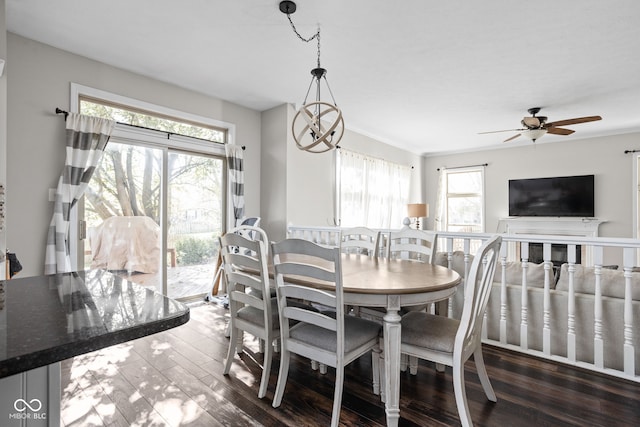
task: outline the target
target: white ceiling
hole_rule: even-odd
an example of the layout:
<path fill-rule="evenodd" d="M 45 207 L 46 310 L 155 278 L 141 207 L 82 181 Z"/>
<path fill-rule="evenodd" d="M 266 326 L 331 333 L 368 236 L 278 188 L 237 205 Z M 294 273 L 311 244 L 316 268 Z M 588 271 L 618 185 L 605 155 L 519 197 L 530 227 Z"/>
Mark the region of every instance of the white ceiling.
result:
<path fill-rule="evenodd" d="M 501 141 L 517 132 L 477 135 L 484 131 L 517 129 L 528 108 L 539 106 L 550 121 L 600 114 L 604 120 L 569 126 L 577 132 L 570 136 L 545 135 L 538 143 L 559 141 L 640 131 L 640 2 L 636 0 L 552 0 L 522 1 L 506 0 L 462 1 L 406 0 L 399 2 L 376 0 L 297 0 L 298 11 L 291 17 L 302 35 L 309 38 L 321 24 L 321 62 L 348 128 L 417 153 L 435 153 L 503 146 Z M 316 44 L 300 42 L 278 8 L 279 0 L 6 0 L 7 27 L 11 32 L 115 66 L 262 111 L 286 102 L 300 105 L 311 79 L 309 72 L 316 64 Z M 532 144 L 522 136 L 509 144 Z"/>

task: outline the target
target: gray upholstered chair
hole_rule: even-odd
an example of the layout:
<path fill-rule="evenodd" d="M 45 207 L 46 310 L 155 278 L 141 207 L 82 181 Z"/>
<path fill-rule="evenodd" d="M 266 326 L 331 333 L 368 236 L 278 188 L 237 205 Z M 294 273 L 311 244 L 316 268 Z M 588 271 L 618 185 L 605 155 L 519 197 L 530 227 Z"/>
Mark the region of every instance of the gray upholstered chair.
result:
<path fill-rule="evenodd" d="M 498 236 L 494 236 L 484 243 L 479 249 L 473 261 L 465 286 L 464 304 L 461 320 L 434 315 L 424 312 L 411 312 L 403 316 L 401 322 L 401 352 L 416 357 L 452 367 L 455 398 L 462 426 L 471 426 L 472 422 L 466 398 L 464 375 L 464 364 L 473 354 L 479 378 L 487 398 L 494 403 L 497 399 L 489 380 L 483 360 L 481 342 L 481 333 L 485 310 L 488 302 L 502 239 Z"/>
<path fill-rule="evenodd" d="M 378 350 L 378 340 L 381 329 L 379 324 L 361 318 L 346 316 L 344 312 L 340 249 L 321 246 L 309 241 L 297 239 L 287 239 L 281 242 L 272 244 L 281 333 L 281 361 L 277 384 L 272 407 L 280 406 L 283 396 L 288 375 L 291 352 L 336 368 L 335 390 L 331 426 L 338 426 L 340 414 L 345 365 L 374 349 Z M 335 311 L 331 314 L 312 311 L 303 307 L 292 306 L 288 303 L 290 298 L 299 299 L 329 307 Z M 321 281 L 332 290 L 321 290 L 309 285 L 303 285 L 305 280 L 312 282 Z M 295 276 L 297 285 L 292 283 L 293 279 L 285 281 L 285 276 Z M 290 321 L 297 322 L 290 328 Z"/>
<path fill-rule="evenodd" d="M 228 375 L 234 358 L 234 349 L 239 354 L 243 352 L 243 331 L 255 336 L 261 340 L 260 350 L 264 350 L 263 371 L 258 395 L 259 399 L 265 396 L 268 384 L 273 351 L 273 342 L 280 336 L 277 306 L 277 301 L 270 297 L 269 277 L 267 267 L 267 237 L 263 230 L 256 227 L 241 226 L 233 229 L 219 238 L 223 270 L 228 289 L 230 317 L 230 341 L 227 356 L 224 365 L 224 375 Z M 255 240 L 243 237 L 248 232 L 260 237 Z"/>

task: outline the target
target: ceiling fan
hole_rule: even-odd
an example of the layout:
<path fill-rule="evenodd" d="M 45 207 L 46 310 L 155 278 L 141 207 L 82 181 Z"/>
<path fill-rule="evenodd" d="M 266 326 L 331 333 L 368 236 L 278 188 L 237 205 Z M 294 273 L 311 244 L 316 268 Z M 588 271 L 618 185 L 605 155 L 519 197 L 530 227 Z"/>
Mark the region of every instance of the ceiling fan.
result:
<path fill-rule="evenodd" d="M 552 122 L 547 122 L 547 117 L 543 116 L 537 116 L 541 109 L 540 107 L 534 107 L 527 110 L 531 115 L 531 117 L 524 117 L 521 121 L 523 128 L 521 129 L 504 130 L 498 131 L 482 132 L 479 134 L 484 134 L 502 132 L 521 132 L 503 141 L 506 142 L 512 141 L 522 135 L 528 137 L 534 142 L 547 133 L 559 135 L 570 135 L 576 131 L 561 127 L 564 126 L 600 120 L 603 119 L 599 116 L 592 116 L 569 119 Z"/>

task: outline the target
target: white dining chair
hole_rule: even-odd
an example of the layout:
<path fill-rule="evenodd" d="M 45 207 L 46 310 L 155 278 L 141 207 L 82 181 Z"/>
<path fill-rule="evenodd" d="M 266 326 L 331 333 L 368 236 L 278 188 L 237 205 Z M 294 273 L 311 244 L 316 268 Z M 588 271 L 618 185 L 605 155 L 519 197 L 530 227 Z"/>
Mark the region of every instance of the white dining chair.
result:
<path fill-rule="evenodd" d="M 239 354 L 243 353 L 244 345 L 243 332 L 247 332 L 261 340 L 260 350 L 264 352 L 262 377 L 258 394 L 259 399 L 264 397 L 267 390 L 273 352 L 273 342 L 279 337 L 280 333 L 276 299 L 270 297 L 270 292 L 267 257 L 267 236 L 262 229 L 255 227 L 241 226 L 231 230 L 219 238 L 223 270 L 227 284 L 229 302 L 230 320 L 229 329 L 230 341 L 227 355 L 224 365 L 223 375 L 228 375 L 234 358 L 234 350 Z M 248 232 L 260 238 L 254 240 L 244 237 Z"/>
<path fill-rule="evenodd" d="M 464 305 L 460 320 L 422 312 L 410 312 L 403 316 L 401 322 L 401 352 L 422 359 L 453 367 L 453 381 L 456 403 L 462 426 L 471 426 L 472 422 L 466 398 L 464 374 L 464 364 L 473 354 L 479 378 L 487 398 L 496 403 L 497 398 L 489 380 L 482 356 L 481 333 L 485 310 L 487 305 L 502 240 L 500 236 L 494 236 L 485 242 L 479 249 L 473 260 L 465 286 Z"/>
<path fill-rule="evenodd" d="M 341 230 L 340 237 L 340 249 L 343 253 L 352 254 L 363 254 L 372 257 L 378 257 L 380 249 L 381 232 L 365 227 L 361 226 Z M 361 316 L 361 307 L 348 307 L 347 311 L 356 316 Z M 323 366 L 319 367 L 323 372 Z"/>
<path fill-rule="evenodd" d="M 309 241 L 298 239 L 287 239 L 271 245 L 274 265 L 281 333 L 281 357 L 279 374 L 272 407 L 279 407 L 282 401 L 289 370 L 291 352 L 336 369 L 335 386 L 331 426 L 337 426 L 339 421 L 344 379 L 344 367 L 352 361 L 369 352 L 378 349 L 378 342 L 381 326 L 374 322 L 344 314 L 341 262 L 340 249 L 321 246 Z M 289 298 L 299 299 L 329 307 L 335 311 L 331 314 L 324 312 L 314 312 L 302 307 L 290 306 Z M 303 284 L 305 280 L 310 281 L 320 281 L 331 290 L 322 290 Z M 286 276 L 295 276 L 296 284 L 291 283 L 294 279 L 286 280 Z M 290 321 L 298 322 L 290 327 Z"/>
<path fill-rule="evenodd" d="M 435 260 L 436 247 L 437 241 L 437 233 L 433 231 L 422 230 L 406 227 L 400 230 L 389 232 L 385 251 L 387 259 L 407 259 L 418 262 L 431 263 Z M 416 357 L 408 357 L 403 353 L 401 360 L 401 371 L 406 371 L 408 364 L 411 373 L 414 374 L 417 372 L 418 361 Z M 410 311 L 420 311 L 428 309 L 429 304 L 417 306 L 403 307 L 400 315 L 403 315 Z M 384 311 L 374 309 L 373 313 L 378 312 L 383 317 Z M 368 315 L 372 316 L 372 311 L 366 311 Z"/>
<path fill-rule="evenodd" d="M 364 227 L 354 227 L 352 228 L 348 228 L 341 231 L 340 248 L 343 253 L 349 253 L 364 254 L 377 257 L 379 254 L 380 232 Z"/>
<path fill-rule="evenodd" d="M 432 263 L 432 258 L 436 252 L 436 241 L 437 234 L 432 231 L 420 230 L 412 229 L 407 227 L 397 231 L 390 231 L 387 239 L 386 252 L 386 257 L 390 259 L 409 259 L 427 263 Z"/>

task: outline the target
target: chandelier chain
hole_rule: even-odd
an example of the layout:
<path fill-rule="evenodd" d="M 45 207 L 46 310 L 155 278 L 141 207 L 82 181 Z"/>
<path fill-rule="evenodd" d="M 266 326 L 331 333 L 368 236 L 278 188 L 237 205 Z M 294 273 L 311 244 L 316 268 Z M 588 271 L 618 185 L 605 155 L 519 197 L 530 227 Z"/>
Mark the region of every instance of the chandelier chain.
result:
<path fill-rule="evenodd" d="M 292 29 L 299 39 L 307 44 L 315 39 L 317 40 L 317 63 L 319 69 L 320 67 L 320 30 L 319 26 L 316 33 L 312 36 L 308 38 L 303 37 L 298 31 L 293 22 L 289 13 L 286 13 L 287 17 L 290 23 Z"/>

